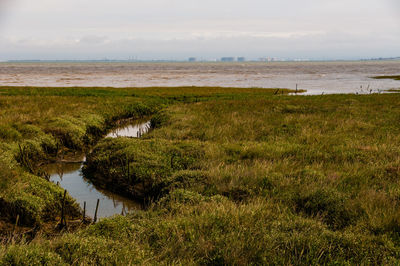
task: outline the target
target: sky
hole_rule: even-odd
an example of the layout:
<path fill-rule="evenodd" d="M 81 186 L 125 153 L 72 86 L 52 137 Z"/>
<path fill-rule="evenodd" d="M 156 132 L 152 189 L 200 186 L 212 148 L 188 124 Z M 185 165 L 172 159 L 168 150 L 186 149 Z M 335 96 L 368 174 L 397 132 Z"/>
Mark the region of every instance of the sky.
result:
<path fill-rule="evenodd" d="M 0 0 L 0 60 L 21 59 L 125 59 L 132 58 L 145 60 L 149 59 L 182 60 L 192 56 L 201 59 L 212 59 L 227 56 L 243 56 L 249 59 L 268 57 L 295 59 L 352 59 L 400 56 L 400 1 L 394 0 L 149 0 Z"/>

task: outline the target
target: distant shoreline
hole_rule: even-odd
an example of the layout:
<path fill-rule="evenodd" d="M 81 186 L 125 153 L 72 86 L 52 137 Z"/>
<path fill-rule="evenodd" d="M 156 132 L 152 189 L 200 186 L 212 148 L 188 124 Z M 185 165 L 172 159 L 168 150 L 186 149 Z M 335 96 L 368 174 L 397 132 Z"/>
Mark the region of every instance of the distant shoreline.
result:
<path fill-rule="evenodd" d="M 393 57 L 389 58 L 382 58 L 360 59 L 324 59 L 319 60 L 305 59 L 290 59 L 286 60 L 264 61 L 257 60 L 237 61 L 225 62 L 221 61 L 205 60 L 201 60 L 192 62 L 185 60 L 114 60 L 110 59 L 96 60 L 43 60 L 39 59 L 35 60 L 10 60 L 0 61 L 0 63 L 189 63 L 193 64 L 200 63 L 236 63 L 240 64 L 247 63 L 266 63 L 264 64 L 273 63 L 285 62 L 289 63 L 291 62 L 295 63 L 316 62 L 349 62 L 388 61 L 399 61 L 400 57 Z"/>

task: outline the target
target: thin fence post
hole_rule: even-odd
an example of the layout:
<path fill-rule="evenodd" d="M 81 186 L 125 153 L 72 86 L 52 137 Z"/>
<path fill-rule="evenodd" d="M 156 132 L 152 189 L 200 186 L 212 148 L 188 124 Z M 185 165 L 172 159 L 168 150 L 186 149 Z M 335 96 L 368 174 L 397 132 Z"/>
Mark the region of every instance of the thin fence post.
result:
<path fill-rule="evenodd" d="M 97 199 L 97 202 L 95 212 L 94 218 L 93 222 L 96 223 L 97 219 L 97 214 L 99 205 L 99 201 L 101 200 Z"/>
<path fill-rule="evenodd" d="M 86 216 L 86 200 L 84 203 L 84 207 L 82 220 L 84 223 Z"/>
<path fill-rule="evenodd" d="M 61 227 L 62 227 L 66 226 L 65 211 L 65 203 L 67 190 L 64 190 L 64 194 L 62 203 L 61 218 Z"/>
<path fill-rule="evenodd" d="M 14 237 L 16 229 L 18 225 L 19 221 L 19 213 L 16 218 L 16 219 L 13 229 L 13 234 L 12 232 L 13 236 Z"/>

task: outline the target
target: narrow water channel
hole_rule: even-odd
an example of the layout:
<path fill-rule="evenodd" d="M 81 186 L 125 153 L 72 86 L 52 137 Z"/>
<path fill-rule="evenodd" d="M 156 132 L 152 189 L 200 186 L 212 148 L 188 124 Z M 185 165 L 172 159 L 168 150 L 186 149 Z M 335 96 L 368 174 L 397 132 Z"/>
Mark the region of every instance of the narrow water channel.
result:
<path fill-rule="evenodd" d="M 93 218 L 95 210 L 97 199 L 100 199 L 98 214 L 99 218 L 109 217 L 116 214 L 126 213 L 143 208 L 141 204 L 124 197 L 118 195 L 112 192 L 101 189 L 95 186 L 83 176 L 82 171 L 83 163 L 85 160 L 85 154 L 78 154 L 63 161 L 70 161 L 68 162 L 61 162 L 47 165 L 45 168 L 46 172 L 50 174 L 50 181 L 57 183 L 63 188 L 67 190 L 69 194 L 79 203 L 83 210 L 84 202 L 86 202 L 86 213 L 88 216 Z M 150 129 L 150 121 L 138 121 L 137 123 L 111 131 L 106 137 L 116 138 L 117 137 L 140 137 Z"/>

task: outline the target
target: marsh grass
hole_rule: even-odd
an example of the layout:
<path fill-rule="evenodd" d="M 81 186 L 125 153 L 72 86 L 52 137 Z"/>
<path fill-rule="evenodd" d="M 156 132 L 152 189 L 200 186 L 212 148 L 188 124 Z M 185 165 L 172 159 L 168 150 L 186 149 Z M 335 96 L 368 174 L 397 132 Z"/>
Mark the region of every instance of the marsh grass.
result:
<path fill-rule="evenodd" d="M 181 188 L 190 195 L 198 195 L 188 199 L 188 203 L 181 204 L 179 208 L 188 207 L 199 198 L 222 196 L 240 206 L 247 206 L 255 199 L 260 197 L 276 208 L 284 208 L 285 215 L 315 222 L 324 228 L 330 237 L 336 234 L 348 234 L 353 230 L 351 251 L 363 246 L 356 240 L 359 236 L 367 241 L 382 241 L 383 246 L 397 246 L 398 240 L 397 227 L 398 217 L 396 209 L 399 203 L 397 196 L 399 155 L 400 131 L 398 124 L 400 114 L 399 95 L 348 96 L 340 95 L 305 97 L 290 97 L 226 100 L 213 100 L 186 105 L 174 105 L 157 115 L 154 123 L 158 128 L 145 136 L 143 140 L 107 140 L 102 142 L 89 157 L 88 166 L 100 165 L 102 169 L 93 171 L 101 175 L 103 180 L 124 180 L 121 164 L 104 156 L 132 155 L 148 175 L 143 177 L 150 187 L 154 185 L 161 194 L 153 196 L 155 200 L 164 195 L 170 195 Z M 189 157 L 201 151 L 203 155 L 195 157 L 196 166 L 173 170 L 168 159 L 174 155 L 170 147 L 183 144 L 198 148 L 189 151 Z M 362 263 L 363 259 L 355 255 L 347 256 L 340 247 L 331 258 L 344 262 Z M 300 250 L 292 261 L 276 260 L 281 263 L 297 263 L 296 258 L 303 262 L 320 263 L 315 254 L 300 258 L 308 251 Z M 385 261 L 377 254 L 363 254 L 377 261 Z M 225 254 L 217 259 L 226 263 L 233 254 Z M 152 170 L 169 169 L 156 178 Z M 163 157 L 155 161 L 149 158 L 157 154 Z M 315 243 L 322 240 L 316 236 L 310 236 Z M 161 260 L 171 259 L 175 250 Z M 219 252 L 227 251 L 228 247 L 218 247 Z M 349 245 L 342 237 L 339 245 Z M 183 245 L 190 245 L 187 239 L 183 237 Z M 147 149 L 149 141 L 156 149 Z M 258 228 L 259 224 L 255 222 L 250 227 Z M 105 170 L 112 169 L 112 176 Z M 209 256 L 203 253 L 199 258 Z M 129 183 L 123 183 L 127 188 Z"/>
<path fill-rule="evenodd" d="M 0 166 L 2 172 L 0 197 L 1 201 L 1 219 L 13 223 L 18 214 L 22 225 L 40 226 L 44 223 L 58 218 L 60 207 L 62 198 L 62 190 L 55 185 L 45 180 L 46 174 L 40 169 L 43 163 L 57 160 L 70 151 L 76 152 L 87 149 L 106 133 L 108 128 L 112 128 L 114 122 L 125 117 L 138 118 L 156 111 L 163 104 L 150 99 L 146 102 L 131 98 L 119 97 L 105 97 L 99 102 L 99 91 L 93 92 L 89 89 L 81 89 L 79 94 L 72 89 L 68 92 L 58 95 L 57 89 L 45 88 L 41 89 L 29 88 L 2 88 L 0 99 Z M 67 202 L 67 208 L 72 219 L 80 213 L 78 207 L 70 197 Z M 95 93 L 98 96 L 87 96 Z"/>
<path fill-rule="evenodd" d="M 176 103 L 187 103 L 229 98 L 246 98 L 251 97 L 253 93 L 267 97 L 273 94 L 273 90 L 258 89 L 202 88 L 195 87 L 173 88 L 44 88 L 22 87 L 0 87 L 0 162 L 16 172 L 19 167 L 23 170 L 10 179 L 11 174 L 6 171 L 8 177 L 3 177 L 0 183 L 5 187 L 17 187 L 22 191 L 17 193 L 13 190 L 4 188 L 1 192 L 1 198 L 4 202 L 5 210 L 13 209 L 12 214 L 3 217 L 13 222 L 19 210 L 25 213 L 20 216 L 33 216 L 26 219 L 35 224 L 40 223 L 47 214 L 44 210 L 53 208 L 52 201 L 57 201 L 56 206 L 60 203 L 59 197 L 47 196 L 46 192 L 50 195 L 57 194 L 58 189 L 54 185 L 44 186 L 37 186 L 44 189 L 43 193 L 32 191 L 25 193 L 24 187 L 28 187 L 35 183 L 39 183 L 47 176 L 41 169 L 41 164 L 62 158 L 65 153 L 82 151 L 87 150 L 101 138 L 110 128 L 114 127 L 116 122 L 125 119 L 136 119 L 153 114 L 168 105 Z M 22 211 L 25 207 L 31 211 Z M 25 175 L 24 171 L 30 174 Z"/>
<path fill-rule="evenodd" d="M 51 96 L 51 89 L 44 89 L 48 96 L 26 95 L 0 95 L 1 115 L 0 125 L 8 129 L 0 148 L 10 153 L 18 151 L 16 144 L 39 139 L 48 149 L 42 153 L 47 156 L 57 151 L 57 145 L 74 149 L 96 142 L 96 137 L 116 118 L 155 113 L 151 122 L 154 129 L 140 139 L 105 139 L 96 144 L 87 159 L 86 172 L 93 181 L 109 189 L 137 198 L 150 198 L 151 203 L 145 211 L 103 220 L 87 228 L 52 239 L 38 238 L 31 243 L 10 245 L 0 249 L 0 261 L 4 264 L 28 264 L 38 262 L 50 264 L 242 264 L 306 265 L 315 264 L 399 264 L 400 192 L 400 94 L 376 95 L 350 95 L 296 96 L 274 95 L 275 90 L 188 87 L 184 88 L 122 89 L 101 89 L 100 96 L 87 96 L 93 92 L 77 89 L 56 89 L 57 93 L 81 94 L 78 96 Z M 33 176 L 18 168 L 14 156 L 4 155 L 0 166 L 6 169 L 0 185 L 5 199 L 13 194 L 8 192 L 14 186 L 28 186 Z M 22 99 L 31 104 L 32 110 L 14 106 Z M 34 183 L 45 191 L 52 191 L 51 184 Z M 58 109 L 52 101 L 65 103 Z M 22 109 L 17 115 L 10 111 Z M 39 198 L 52 198 L 40 194 Z M 34 194 L 26 189 L 26 195 Z"/>

